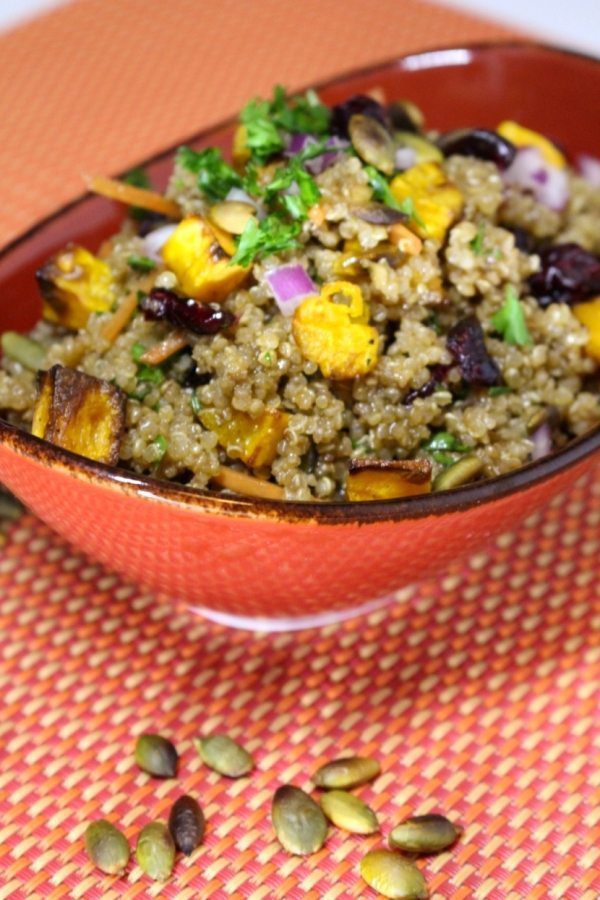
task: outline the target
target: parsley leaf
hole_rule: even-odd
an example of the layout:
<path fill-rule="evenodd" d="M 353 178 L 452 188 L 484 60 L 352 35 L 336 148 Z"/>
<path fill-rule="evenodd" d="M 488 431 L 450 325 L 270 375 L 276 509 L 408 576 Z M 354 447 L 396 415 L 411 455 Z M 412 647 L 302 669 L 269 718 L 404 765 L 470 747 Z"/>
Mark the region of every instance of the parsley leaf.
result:
<path fill-rule="evenodd" d="M 425 450 L 444 450 L 462 453 L 469 452 L 473 448 L 459 442 L 455 436 L 448 432 L 444 431 L 439 431 L 421 445 Z"/>
<path fill-rule="evenodd" d="M 144 167 L 142 166 L 137 166 L 132 169 L 123 176 L 122 181 L 127 184 L 135 187 L 146 188 L 151 188 L 151 181 Z"/>
<path fill-rule="evenodd" d="M 239 240 L 236 252 L 230 261 L 230 265 L 248 266 L 257 254 L 267 255 L 298 247 L 299 243 L 297 239 L 302 227 L 298 221 L 287 223 L 275 215 L 270 215 L 259 221 L 252 216 L 248 221 L 244 230 Z"/>
<path fill-rule="evenodd" d="M 397 211 L 404 212 L 408 215 L 394 196 L 385 177 L 372 166 L 365 166 L 365 171 L 367 174 L 376 200 Z"/>
<path fill-rule="evenodd" d="M 364 169 L 368 176 L 370 184 L 373 190 L 374 198 L 378 201 L 393 209 L 402 213 L 409 219 L 413 219 L 415 223 L 427 231 L 426 224 L 421 217 L 416 211 L 412 197 L 408 197 L 400 202 L 397 201 L 392 192 L 386 178 L 372 166 L 365 166 Z"/>
<path fill-rule="evenodd" d="M 468 243 L 471 249 L 475 255 L 482 255 L 484 252 L 484 247 L 483 243 L 484 239 L 484 226 L 480 224 L 477 231 L 476 236 Z"/>
<path fill-rule="evenodd" d="M 168 441 L 162 434 L 157 436 L 151 445 L 155 449 L 156 457 L 154 461 L 156 465 L 161 462 L 165 455 L 168 449 Z"/>
<path fill-rule="evenodd" d="M 251 152 L 253 158 L 259 163 L 280 152 L 284 149 L 285 143 L 270 112 L 270 104 L 266 101 L 252 100 L 244 108 L 240 115 L 240 120 L 246 127 L 246 143 Z"/>
<path fill-rule="evenodd" d="M 211 147 L 199 152 L 184 146 L 177 151 L 177 162 L 189 171 L 197 175 L 199 188 L 209 200 L 215 202 L 225 199 L 232 187 L 242 187 L 242 180 L 238 174 L 223 158 L 220 149 Z"/>
<path fill-rule="evenodd" d="M 144 167 L 138 165 L 125 174 L 121 180 L 125 183 L 132 186 L 146 189 L 151 188 L 151 181 Z M 138 220 L 142 220 L 148 216 L 148 210 L 135 206 L 130 206 L 128 212 L 131 218 Z"/>
<path fill-rule="evenodd" d="M 280 85 L 275 88 L 272 101 L 252 99 L 240 113 L 240 120 L 246 127 L 246 142 L 254 160 L 259 163 L 265 162 L 268 158 L 281 152 L 286 146 L 286 134 L 298 133 L 307 134 L 324 134 L 328 131 L 330 119 L 330 110 L 321 103 L 314 91 L 308 91 L 303 95 L 289 98 L 284 88 Z"/>
<path fill-rule="evenodd" d="M 515 288 L 511 285 L 507 285 L 505 293 L 505 301 L 503 306 L 491 319 L 494 329 L 499 332 L 507 343 L 515 345 L 531 345 L 533 341 L 526 324 L 523 308 L 518 298 Z"/>
<path fill-rule="evenodd" d="M 314 178 L 304 169 L 298 157 L 293 157 L 288 165 L 280 167 L 271 181 L 265 188 L 265 201 L 269 204 L 282 206 L 291 218 L 297 220 L 306 218 L 309 208 L 319 200 L 321 193 Z"/>
<path fill-rule="evenodd" d="M 128 265 L 135 271 L 142 273 L 150 272 L 156 267 L 156 263 L 150 258 L 146 256 L 131 255 L 127 260 Z"/>

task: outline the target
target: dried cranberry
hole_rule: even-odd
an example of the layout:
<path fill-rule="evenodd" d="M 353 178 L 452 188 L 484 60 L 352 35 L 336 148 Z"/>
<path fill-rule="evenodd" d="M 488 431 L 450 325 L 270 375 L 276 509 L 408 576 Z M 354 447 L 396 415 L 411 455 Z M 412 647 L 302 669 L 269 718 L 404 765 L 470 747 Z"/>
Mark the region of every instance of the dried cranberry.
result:
<path fill-rule="evenodd" d="M 443 383 L 450 366 L 438 365 L 431 368 L 431 378 L 424 384 L 420 387 L 412 390 L 404 397 L 403 406 L 411 406 L 416 399 L 421 398 L 425 398 L 433 394 L 439 384 Z"/>
<path fill-rule="evenodd" d="M 540 252 L 541 265 L 539 271 L 529 277 L 529 286 L 532 293 L 537 299 L 540 306 L 545 307 L 557 301 L 571 304 L 584 301 L 600 293 L 600 259 L 576 243 L 565 243 L 547 247 Z"/>
<path fill-rule="evenodd" d="M 235 318 L 231 313 L 218 307 L 198 303 L 194 299 L 182 297 L 171 290 L 154 287 L 148 296 L 143 297 L 139 304 L 146 320 L 166 320 L 175 326 L 184 328 L 198 334 L 207 335 L 213 335 L 228 327 L 234 322 Z"/>
<path fill-rule="evenodd" d="M 475 315 L 470 315 L 457 322 L 448 333 L 447 340 L 448 349 L 459 366 L 464 381 L 473 385 L 499 385 L 503 383 L 502 375 L 497 365 L 489 354 L 485 343 L 483 331 L 479 321 Z"/>
<path fill-rule="evenodd" d="M 493 162 L 500 168 L 507 168 L 512 162 L 516 154 L 516 149 L 514 145 L 494 131 L 482 128 L 453 130 L 440 136 L 437 142 L 445 156 L 455 155 L 470 156 Z"/>
<path fill-rule="evenodd" d="M 351 116 L 359 114 L 365 115 L 376 120 L 388 128 L 388 120 L 384 107 L 372 98 L 365 95 L 355 95 L 344 102 L 333 107 L 331 113 L 331 120 L 330 129 L 332 134 L 345 138 L 349 138 L 348 126 Z"/>

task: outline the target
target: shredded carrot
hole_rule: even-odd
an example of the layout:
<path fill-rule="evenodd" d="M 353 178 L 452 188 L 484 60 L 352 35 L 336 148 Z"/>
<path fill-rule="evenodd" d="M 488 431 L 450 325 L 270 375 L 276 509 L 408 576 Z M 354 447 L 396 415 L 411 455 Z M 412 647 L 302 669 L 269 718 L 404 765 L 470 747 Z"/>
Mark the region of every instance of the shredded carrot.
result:
<path fill-rule="evenodd" d="M 137 306 L 137 291 L 134 291 L 125 296 L 121 304 L 109 319 L 104 323 L 101 333 L 103 338 L 112 343 L 126 326 L 134 313 Z"/>
<path fill-rule="evenodd" d="M 309 208 L 307 215 L 309 219 L 315 226 L 319 227 L 324 223 L 326 211 L 322 204 L 316 204 Z"/>
<path fill-rule="evenodd" d="M 158 365 L 183 348 L 191 342 L 187 332 L 181 329 L 175 329 L 168 334 L 164 339 L 150 348 L 141 355 L 139 359 L 141 363 L 152 365 Z"/>
<path fill-rule="evenodd" d="M 87 187 L 92 192 L 117 201 L 163 214 L 174 219 L 181 219 L 181 210 L 176 202 L 156 192 L 130 185 L 118 180 L 96 175 L 97 176 L 84 176 Z"/>
<path fill-rule="evenodd" d="M 418 255 L 421 251 L 423 244 L 422 240 L 402 223 L 396 223 L 390 227 L 389 232 L 390 240 L 397 245 L 401 251 L 409 255 Z"/>
<path fill-rule="evenodd" d="M 111 343 L 115 340 L 127 325 L 136 310 L 138 298 L 138 289 L 146 292 L 150 291 L 154 285 L 155 273 L 152 273 L 139 280 L 137 289 L 126 295 L 120 305 L 110 318 L 105 323 L 101 331 L 102 337 Z"/>
<path fill-rule="evenodd" d="M 280 486 L 236 470 L 221 466 L 218 473 L 212 479 L 213 483 L 239 494 L 254 497 L 267 499 L 284 500 L 284 489 Z"/>

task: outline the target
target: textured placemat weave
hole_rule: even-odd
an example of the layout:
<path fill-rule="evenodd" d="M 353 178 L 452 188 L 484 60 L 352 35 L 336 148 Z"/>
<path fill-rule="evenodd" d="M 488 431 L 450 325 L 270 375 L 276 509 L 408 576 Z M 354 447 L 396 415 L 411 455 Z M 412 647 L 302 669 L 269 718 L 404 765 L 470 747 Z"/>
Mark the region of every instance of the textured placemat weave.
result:
<path fill-rule="evenodd" d="M 360 793 L 379 812 L 386 834 L 396 819 L 436 809 L 456 817 L 467 829 L 455 850 L 423 864 L 434 897 L 458 900 L 597 900 L 600 896 L 600 780 L 598 771 L 600 660 L 598 573 L 600 490 L 590 479 L 467 564 L 454 567 L 441 582 L 406 590 L 390 609 L 334 628 L 277 637 L 230 632 L 185 615 L 167 597 L 153 598 L 80 557 L 30 515 L 10 526 L 0 557 L 0 898 L 226 898 L 343 898 L 375 896 L 358 879 L 358 859 L 380 839 L 351 837 L 333 829 L 324 851 L 306 859 L 288 857 L 274 840 L 268 816 L 272 792 L 285 780 L 308 788 L 315 766 L 337 754 L 370 753 L 381 759 L 383 775 Z M 80 191 L 79 171 L 116 171 L 234 111 L 253 93 L 267 92 L 276 81 L 295 87 L 411 49 L 504 36 L 501 28 L 414 0 L 305 0 L 296 4 L 277 0 L 82 0 L 0 38 L 0 243 L 9 240 L 42 215 Z M 102 815 L 121 825 L 133 842 L 143 823 L 166 816 L 172 801 L 182 790 L 198 795 L 209 820 L 205 844 L 190 860 L 180 859 L 167 886 L 152 885 L 134 865 L 123 880 L 104 878 L 88 863 L 80 840 L 88 820 Z M 203 768 L 192 746 L 192 737 L 213 728 L 243 739 L 259 765 L 252 778 L 229 782 Z M 138 771 L 131 756 L 136 733 L 153 729 L 171 737 L 182 755 L 179 781 L 156 782 Z"/>

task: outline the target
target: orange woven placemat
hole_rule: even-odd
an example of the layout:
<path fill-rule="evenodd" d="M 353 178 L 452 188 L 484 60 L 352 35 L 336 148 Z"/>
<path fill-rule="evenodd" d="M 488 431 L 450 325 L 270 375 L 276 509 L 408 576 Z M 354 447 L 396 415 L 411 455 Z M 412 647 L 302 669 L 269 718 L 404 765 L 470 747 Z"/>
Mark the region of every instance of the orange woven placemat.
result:
<path fill-rule="evenodd" d="M 600 651 L 597 575 L 600 511 L 599 487 L 588 478 L 538 516 L 438 582 L 406 590 L 392 608 L 337 627 L 291 635 L 265 636 L 226 631 L 173 609 L 172 598 L 150 596 L 83 559 L 30 515 L 12 526 L 0 551 L 0 898 L 226 898 L 335 898 L 375 896 L 358 879 L 358 859 L 380 838 L 355 838 L 333 830 L 324 850 L 308 859 L 287 857 L 273 838 L 268 815 L 272 793 L 285 780 L 307 787 L 314 767 L 335 755 L 370 752 L 382 761 L 383 776 L 360 792 L 380 814 L 385 834 L 400 816 L 442 810 L 465 824 L 465 836 L 454 850 L 424 864 L 434 898 L 597 900 L 600 895 L 600 786 L 598 774 Z M 414 0 L 306 0 L 294 4 L 271 0 L 169 0 L 82 0 L 0 38 L 0 243 L 10 239 L 43 214 L 80 191 L 79 171 L 116 171 L 234 111 L 253 93 L 267 92 L 276 80 L 294 87 L 410 49 L 504 36 L 503 29 Z M 132 840 L 146 821 L 166 817 L 171 801 L 183 790 L 197 794 L 209 819 L 205 844 L 190 860 L 180 859 L 167 886 L 152 885 L 133 864 L 124 880 L 104 878 L 86 861 L 81 838 L 88 820 L 102 815 L 121 825 Z M 257 771 L 250 779 L 228 782 L 199 765 L 191 737 L 211 728 L 241 738 L 257 758 Z M 146 729 L 170 735 L 182 755 L 179 781 L 156 782 L 138 771 L 132 759 L 133 737 Z"/>

